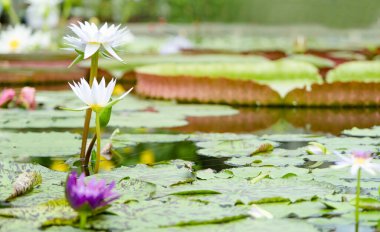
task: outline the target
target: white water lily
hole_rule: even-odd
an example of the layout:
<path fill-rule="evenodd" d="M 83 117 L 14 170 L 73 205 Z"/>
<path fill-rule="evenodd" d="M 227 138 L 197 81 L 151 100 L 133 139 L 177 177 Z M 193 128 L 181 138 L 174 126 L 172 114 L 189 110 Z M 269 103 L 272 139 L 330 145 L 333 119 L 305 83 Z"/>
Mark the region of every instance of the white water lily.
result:
<path fill-rule="evenodd" d="M 252 205 L 252 207 L 248 213 L 252 218 L 260 218 L 273 219 L 273 215 L 269 212 L 261 208 L 256 205 Z"/>
<path fill-rule="evenodd" d="M 69 28 L 75 33 L 77 37 L 71 36 L 70 35 L 63 37 L 69 47 L 69 50 L 76 50 L 84 53 L 84 60 L 90 57 L 98 51 L 100 51 L 104 54 L 109 55 L 120 61 L 124 61 L 116 54 L 115 49 L 116 48 L 132 41 L 134 37 L 128 29 L 127 27 L 121 28 L 121 25 L 116 26 L 112 24 L 113 25 L 108 26 L 106 22 L 102 27 L 98 28 L 94 23 L 84 22 L 86 23 L 79 22 L 79 25 L 73 24 Z"/>
<path fill-rule="evenodd" d="M 72 110 L 84 110 L 90 108 L 95 112 L 99 112 L 105 108 L 111 106 L 115 104 L 124 98 L 132 89 L 132 88 L 117 99 L 110 101 L 116 83 L 116 79 L 112 79 L 110 83 L 106 86 L 104 77 L 99 84 L 95 78 L 91 87 L 84 78 L 81 78 L 80 82 L 71 84 L 69 83 L 70 86 L 73 91 L 78 97 L 81 100 L 87 105 L 77 109 Z"/>
<path fill-rule="evenodd" d="M 0 52 L 3 53 L 18 53 L 25 52 L 31 49 L 31 44 L 30 39 L 32 35 L 32 31 L 30 28 L 20 25 L 18 25 L 13 27 L 9 27 L 5 30 L 1 32 L 0 37 Z"/>
<path fill-rule="evenodd" d="M 337 153 L 336 153 L 342 160 L 335 163 L 337 164 L 331 167 L 337 169 L 348 167 L 352 166 L 351 167 L 350 171 L 352 175 L 357 175 L 359 169 L 362 169 L 368 173 L 372 175 L 376 175 L 376 172 L 380 172 L 380 164 L 373 163 L 371 162 L 373 159 L 371 155 L 373 153 L 370 151 L 351 151 L 351 156 L 347 156 Z"/>
<path fill-rule="evenodd" d="M 57 26 L 59 22 L 60 13 L 59 4 L 63 1 L 61 0 L 26 0 L 29 5 L 26 11 L 26 20 L 29 26 L 36 29 L 40 29 L 44 27 L 48 27 L 49 28 Z"/>

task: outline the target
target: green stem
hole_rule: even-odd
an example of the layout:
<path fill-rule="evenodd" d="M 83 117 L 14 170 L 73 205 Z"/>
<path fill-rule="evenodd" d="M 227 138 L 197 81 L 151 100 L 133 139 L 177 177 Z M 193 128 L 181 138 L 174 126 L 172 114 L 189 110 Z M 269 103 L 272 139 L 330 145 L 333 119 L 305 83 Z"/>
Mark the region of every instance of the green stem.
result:
<path fill-rule="evenodd" d="M 80 159 L 82 163 L 83 171 L 86 166 L 88 166 L 88 162 L 85 162 L 86 157 L 86 149 L 90 123 L 92 111 L 91 109 L 87 109 L 86 112 L 84 124 L 83 128 L 82 141 L 80 157 Z M 96 77 L 98 72 L 98 64 L 99 54 L 97 51 L 91 58 L 91 64 L 89 81 L 89 85 L 92 86 L 93 81 Z"/>
<path fill-rule="evenodd" d="M 359 168 L 357 175 L 357 179 L 356 196 L 355 213 L 355 217 L 356 231 L 358 231 L 359 219 L 359 209 L 360 193 L 360 189 L 361 173 L 361 168 Z"/>
<path fill-rule="evenodd" d="M 101 136 L 100 119 L 100 114 L 98 111 L 96 114 L 96 133 L 97 141 L 96 160 L 94 172 L 95 174 L 98 173 L 99 169 L 100 161 L 101 143 Z"/>
<path fill-rule="evenodd" d="M 12 0 L 3 0 L 2 3 L 3 3 L 4 11 L 6 11 L 8 13 L 10 20 L 13 25 L 16 25 L 20 24 L 20 20 L 15 11 L 12 4 Z"/>
<path fill-rule="evenodd" d="M 85 229 L 87 221 L 87 214 L 83 213 L 78 214 L 80 215 L 80 227 L 81 229 Z"/>

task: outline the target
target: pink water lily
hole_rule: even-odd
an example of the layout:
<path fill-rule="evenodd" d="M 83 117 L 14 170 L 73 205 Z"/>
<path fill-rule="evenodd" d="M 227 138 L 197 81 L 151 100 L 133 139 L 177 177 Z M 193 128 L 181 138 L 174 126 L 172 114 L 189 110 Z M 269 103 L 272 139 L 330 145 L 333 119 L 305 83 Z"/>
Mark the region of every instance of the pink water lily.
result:
<path fill-rule="evenodd" d="M 348 167 L 351 167 L 350 171 L 352 175 L 357 175 L 359 169 L 362 169 L 368 173 L 372 175 L 376 175 L 376 172 L 380 172 L 380 164 L 372 163 L 373 158 L 372 156 L 372 152 L 370 151 L 361 151 L 357 150 L 359 151 L 352 151 L 350 156 L 343 155 L 338 153 L 336 153 L 341 159 L 341 161 L 336 162 L 336 164 L 332 167 L 336 169 Z"/>
<path fill-rule="evenodd" d="M 36 109 L 37 105 L 36 100 L 36 89 L 32 87 L 23 87 L 21 90 L 21 91 L 17 100 L 17 105 L 18 105 L 24 108 L 33 110 Z"/>
<path fill-rule="evenodd" d="M 0 108 L 7 108 L 10 102 L 14 99 L 15 95 L 16 95 L 15 90 L 11 89 L 4 89 L 2 92 L 2 93 L 0 97 Z"/>

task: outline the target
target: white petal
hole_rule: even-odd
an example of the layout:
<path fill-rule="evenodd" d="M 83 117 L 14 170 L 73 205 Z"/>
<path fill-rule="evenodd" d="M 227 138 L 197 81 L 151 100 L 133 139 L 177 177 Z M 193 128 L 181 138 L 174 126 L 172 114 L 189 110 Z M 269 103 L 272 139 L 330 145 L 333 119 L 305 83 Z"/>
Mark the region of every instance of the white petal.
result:
<path fill-rule="evenodd" d="M 350 173 L 355 176 L 355 174 L 356 176 L 360 167 L 357 165 L 352 165 L 351 170 L 350 168 Z"/>
<path fill-rule="evenodd" d="M 126 97 L 133 89 L 133 87 L 131 88 L 126 92 L 117 99 L 121 99 L 120 100 Z"/>
<path fill-rule="evenodd" d="M 99 98 L 101 99 L 102 104 L 106 104 L 108 101 L 108 99 L 106 99 L 107 94 L 107 90 L 105 85 L 105 81 L 104 77 L 103 77 L 99 85 L 99 96 L 100 94 Z"/>
<path fill-rule="evenodd" d="M 98 83 L 95 77 L 93 84 L 92 83 L 91 95 L 93 103 L 94 104 L 98 104 L 96 105 L 100 104 L 99 96 L 99 92 Z"/>
<path fill-rule="evenodd" d="M 363 170 L 372 175 L 376 175 L 376 172 L 368 165 L 363 165 L 362 168 Z"/>
<path fill-rule="evenodd" d="M 93 55 L 93 54 L 99 50 L 100 46 L 100 44 L 98 43 L 88 43 L 85 48 L 84 55 L 84 59 L 86 59 Z"/>
<path fill-rule="evenodd" d="M 114 90 L 115 84 L 116 84 L 116 80 L 114 79 L 112 79 L 110 83 L 109 83 L 107 87 L 106 94 L 105 98 L 107 99 L 107 103 L 108 103 L 111 97 Z"/>
<path fill-rule="evenodd" d="M 105 43 L 107 44 L 103 44 L 103 46 L 108 53 L 116 59 L 122 62 L 124 61 L 116 54 L 116 53 L 109 44 Z"/>

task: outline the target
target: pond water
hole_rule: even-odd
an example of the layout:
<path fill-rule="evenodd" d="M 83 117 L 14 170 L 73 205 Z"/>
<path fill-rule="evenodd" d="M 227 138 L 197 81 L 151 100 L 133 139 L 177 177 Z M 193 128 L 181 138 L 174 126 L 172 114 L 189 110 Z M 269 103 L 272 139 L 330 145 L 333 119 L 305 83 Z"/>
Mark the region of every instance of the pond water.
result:
<path fill-rule="evenodd" d="M 213 105 L 184 104 L 168 101 L 151 100 L 130 96 L 115 107 L 109 126 L 103 132 L 104 145 L 111 142 L 114 146 L 109 155 L 102 156 L 99 176 L 111 180 L 117 180 L 118 190 L 124 194 L 123 203 L 111 209 L 121 215 L 128 215 L 131 228 L 145 228 L 146 222 L 134 212 L 141 212 L 151 218 L 149 226 L 165 226 L 169 227 L 203 225 L 212 227 L 216 224 L 221 231 L 229 231 L 260 227 L 276 232 L 275 223 L 296 231 L 347 231 L 354 230 L 353 209 L 350 203 L 355 193 L 355 177 L 350 176 L 348 170 L 334 170 L 330 168 L 340 158 L 332 152 L 337 150 L 345 154 L 354 149 L 368 149 L 380 155 L 379 143 L 380 129 L 372 126 L 380 125 L 380 113 L 377 108 L 312 108 L 236 107 Z M 68 171 L 80 167 L 78 154 L 83 121 L 83 112 L 70 112 L 58 110 L 58 106 L 76 106 L 80 104 L 70 92 L 41 91 L 38 97 L 40 105 L 38 110 L 29 112 L 13 109 L 0 111 L 0 157 L 4 157 L 5 169 L 0 171 L 15 180 L 15 170 L 26 169 L 19 164 L 38 164 L 47 167 L 49 171 L 37 166 L 25 166 L 30 170 L 39 169 L 45 177 L 45 187 L 12 201 L 10 205 L 1 200 L 7 193 L 0 193 L 0 207 L 6 210 L 11 206 L 30 207 L 58 198 L 64 197 L 62 187 Z M 275 222 L 251 221 L 246 214 L 250 204 L 258 204 L 276 216 Z M 362 195 L 372 199 L 378 204 L 378 178 L 364 174 L 362 185 Z M 363 211 L 360 231 L 374 231 L 380 211 Z M 103 228 L 122 229 L 126 226 L 120 223 L 104 224 L 107 220 L 95 217 L 90 227 L 96 231 Z M 330 151 L 325 155 L 308 154 L 307 147 L 311 141 L 323 144 Z M 173 221 L 162 222 L 162 206 Z M 0 185 L 11 186 L 9 180 L 0 178 Z M 26 210 L 21 213 L 34 220 L 33 213 Z M 16 208 L 10 208 L 6 215 L 13 215 L 18 212 Z M 372 128 L 368 130 L 349 130 L 353 127 Z M 193 213 L 177 215 L 182 209 Z M 44 223 L 46 219 L 38 217 L 38 222 Z M 29 219 L 25 221 L 14 219 L 21 223 L 27 223 Z M 380 163 L 377 155 L 374 162 Z"/>
<path fill-rule="evenodd" d="M 263 135 L 278 134 L 298 134 L 339 135 L 344 130 L 355 127 L 362 128 L 369 128 L 380 124 L 380 111 L 376 108 L 296 108 L 274 107 L 244 107 L 234 106 L 238 113 L 231 115 L 220 116 L 186 117 L 187 125 L 176 127 L 167 127 L 144 130 L 123 128 L 123 133 L 137 134 L 146 133 L 153 134 L 212 133 L 229 133 Z M 113 154 L 108 159 L 102 158 L 102 170 L 109 170 L 122 166 L 130 166 L 138 164 L 151 164 L 178 159 L 194 162 L 194 170 L 211 169 L 218 171 L 232 167 L 224 162 L 229 159 L 225 157 L 208 157 L 197 153 L 198 147 L 191 141 L 181 141 L 179 142 L 157 143 L 145 142 L 139 143 L 133 146 L 122 147 L 113 150 Z M 69 163 L 79 166 L 78 153 L 71 156 L 59 157 L 35 157 L 22 161 L 37 163 L 56 171 L 68 171 L 70 167 Z M 18 132 L 62 132 L 81 133 L 81 128 L 18 128 Z M 286 141 L 280 143 L 278 148 L 294 150 L 308 145 L 308 141 Z M 39 87 L 43 90 L 64 90 L 68 88 L 63 85 L 58 86 Z M 110 126 L 103 131 L 103 137 L 109 137 L 117 127 Z M 305 162 L 304 167 L 313 166 L 313 161 Z M 330 163 L 319 164 L 318 168 L 328 167 Z M 70 162 L 67 162 L 68 157 Z"/>

